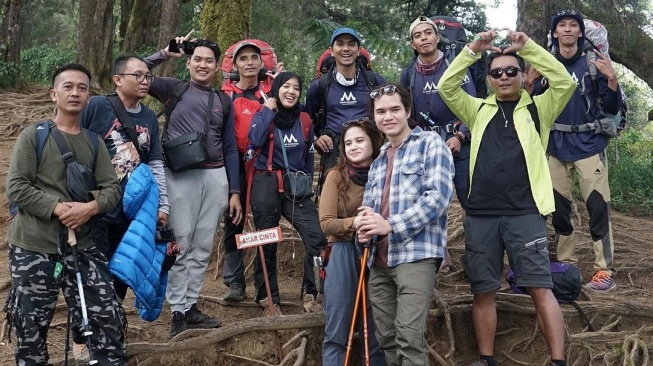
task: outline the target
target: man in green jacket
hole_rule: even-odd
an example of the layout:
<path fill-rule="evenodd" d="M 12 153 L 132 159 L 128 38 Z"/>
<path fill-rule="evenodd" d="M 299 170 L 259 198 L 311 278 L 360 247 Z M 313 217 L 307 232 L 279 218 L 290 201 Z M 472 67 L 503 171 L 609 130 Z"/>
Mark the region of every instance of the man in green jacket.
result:
<path fill-rule="evenodd" d="M 125 348 L 122 342 L 124 317 L 116 299 L 105 255 L 94 243 L 92 219 L 95 215 L 108 212 L 116 205 L 121 197 L 121 190 L 107 151 L 98 135 L 80 129 L 80 117 L 90 98 L 90 73 L 83 65 L 69 64 L 58 68 L 53 75 L 50 96 L 57 108 L 49 132 L 42 149 L 38 148 L 37 130 L 46 128 L 42 123 L 27 127 L 19 136 L 14 147 L 7 178 L 6 192 L 9 200 L 19 209 L 10 226 L 8 235 L 10 268 L 12 283 L 12 308 L 17 342 L 15 356 L 17 365 L 48 365 L 47 334 L 61 289 L 73 319 L 71 323 L 82 333 L 82 307 L 78 293 L 71 248 L 66 243 L 68 230 L 73 230 L 76 235 L 80 269 L 90 328 L 89 342 L 95 359 L 99 365 L 126 365 L 128 361 Z M 88 202 L 76 202 L 69 193 L 67 181 L 67 166 L 55 140 L 55 134 L 60 135 L 76 161 L 92 170 L 97 186 L 87 193 Z"/>
<path fill-rule="evenodd" d="M 473 365 L 491 366 L 496 365 L 493 355 L 497 320 L 495 300 L 496 291 L 500 288 L 504 249 L 507 253 L 510 265 L 516 274 L 517 286 L 526 288 L 534 303 L 539 323 L 550 350 L 552 365 L 564 365 L 564 325 L 561 310 L 551 290 L 553 286 L 550 272 L 547 233 L 544 216 L 554 211 L 553 189 L 545 154 L 550 128 L 574 92 L 576 85 L 561 63 L 522 32 L 511 32 L 508 36 L 513 45 L 505 49 L 497 48 L 493 42 L 497 35 L 494 30 L 478 34 L 450 65 L 438 84 L 439 93 L 449 107 L 471 130 L 470 185 L 467 214 L 464 224 L 466 236 L 466 269 L 473 295 L 473 321 L 481 359 Z M 468 67 L 480 57 L 480 53 L 487 50 L 492 51 L 487 58 L 488 82 L 494 93 L 484 100 L 470 96 L 459 87 Z M 551 87 L 543 94 L 532 99 L 523 88 L 525 64 L 525 59 L 550 80 Z"/>

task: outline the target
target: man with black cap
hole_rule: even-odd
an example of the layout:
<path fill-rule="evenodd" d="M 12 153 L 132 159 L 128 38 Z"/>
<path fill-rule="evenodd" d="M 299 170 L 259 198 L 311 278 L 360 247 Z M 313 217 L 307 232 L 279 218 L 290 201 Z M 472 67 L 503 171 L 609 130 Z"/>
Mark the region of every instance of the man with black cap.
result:
<path fill-rule="evenodd" d="M 380 75 L 364 69 L 357 61 L 361 46 L 361 40 L 358 32 L 350 28 L 338 28 L 332 34 L 330 44 L 331 54 L 336 62 L 332 71 L 313 81 L 308 90 L 306 100 L 306 109 L 318 127 L 315 131 L 316 136 L 320 136 L 315 140 L 315 148 L 320 155 L 327 154 L 326 159 L 321 159 L 321 170 L 325 171 L 334 166 L 338 157 L 338 143 L 343 124 L 347 121 L 365 117 L 369 117 L 368 107 L 370 91 L 373 87 L 386 84 L 385 79 Z M 321 88 L 321 78 L 327 78 L 327 88 Z"/>
<path fill-rule="evenodd" d="M 270 70 L 264 75 L 265 79 L 260 81 L 261 71 L 264 65 L 261 56 L 261 50 L 259 46 L 252 42 L 244 40 L 239 42 L 234 49 L 233 70 L 238 76 L 230 79 L 222 86 L 222 90 L 233 100 L 234 122 L 236 140 L 240 165 L 240 185 L 242 189 L 240 197 L 241 207 L 245 208 L 247 200 L 246 193 L 247 184 L 244 164 L 248 145 L 248 135 L 253 115 L 263 107 L 264 95 L 270 95 L 272 82 L 268 81 L 285 70 L 282 62 L 276 65 L 274 75 Z M 224 244 L 225 248 L 225 261 L 223 271 L 223 282 L 229 288 L 222 298 L 227 301 L 243 301 L 246 297 L 246 288 L 244 272 L 243 251 L 238 249 L 236 244 L 235 235 L 243 232 L 246 218 L 236 225 L 230 220 L 225 220 Z"/>
<path fill-rule="evenodd" d="M 606 150 L 609 137 L 600 132 L 599 121 L 605 114 L 618 115 L 620 110 L 622 101 L 616 74 L 608 57 L 600 52 L 593 50 L 583 51 L 585 29 L 582 15 L 574 10 L 561 10 L 554 15 L 551 22 L 551 39 L 556 57 L 577 82 L 577 90 L 556 121 L 550 135 L 548 149 L 548 163 L 553 183 L 555 206 L 553 217 L 558 260 L 573 263 L 578 262 L 575 253 L 576 239 L 571 218 L 573 177 L 576 170 L 581 192 L 590 217 L 589 221 L 590 231 L 596 257 L 594 264 L 595 273 L 585 288 L 597 292 L 608 292 L 616 287 L 613 275 L 614 246 L 610 218 L 610 196 Z M 591 52 L 596 55 L 596 60 L 588 60 L 585 52 Z M 593 82 L 591 75 L 593 68 L 598 74 L 597 82 Z M 541 88 L 541 85 L 536 85 L 536 95 Z"/>
<path fill-rule="evenodd" d="M 410 92 L 413 105 L 411 112 L 411 116 L 414 122 L 424 130 L 438 133 L 450 149 L 454 159 L 455 169 L 454 183 L 457 197 L 463 209 L 463 220 L 467 203 L 471 132 L 448 107 L 438 93 L 437 84 L 448 66 L 444 53 L 438 49 L 440 38 L 436 24 L 429 18 L 425 16 L 420 16 L 410 25 L 410 45 L 416 56 L 413 62 L 402 71 L 400 78 L 400 84 Z M 466 93 L 472 96 L 476 96 L 476 90 L 471 76 L 468 71 L 460 85 Z M 447 250 L 441 269 L 446 272 L 454 268 Z"/>

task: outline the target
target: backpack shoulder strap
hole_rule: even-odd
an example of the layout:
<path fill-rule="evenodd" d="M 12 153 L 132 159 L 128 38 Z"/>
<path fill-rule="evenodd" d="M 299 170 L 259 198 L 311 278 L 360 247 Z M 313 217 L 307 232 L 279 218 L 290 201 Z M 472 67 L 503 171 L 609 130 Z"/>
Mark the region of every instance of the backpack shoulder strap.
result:
<path fill-rule="evenodd" d="M 134 124 L 129 116 L 123 103 L 120 98 L 117 94 L 112 94 L 106 96 L 108 100 L 113 108 L 119 121 L 124 128 L 125 133 L 131 141 L 137 152 L 140 158 L 141 162 L 146 163 L 147 159 L 145 154 L 142 150 L 139 143 L 135 125 Z M 96 140 L 95 138 L 90 140 Z"/>
<path fill-rule="evenodd" d="M 53 122 L 48 120 L 49 121 L 43 121 L 37 122 L 35 127 L 36 133 L 36 145 L 37 167 L 40 163 L 44 147 L 46 143 L 48 137 L 50 133 L 50 129 L 54 124 Z"/>
<path fill-rule="evenodd" d="M 172 112 L 181 98 L 183 94 L 188 88 L 191 84 L 187 81 L 179 81 L 174 87 L 172 93 L 172 97 L 168 101 L 163 110 L 157 116 L 158 118 L 161 114 L 165 114 L 165 122 L 161 136 L 163 142 L 167 141 L 167 130 L 169 122 L 170 117 Z"/>
<path fill-rule="evenodd" d="M 320 76 L 318 86 L 318 97 L 320 101 L 319 109 L 315 119 L 318 134 L 326 125 L 326 119 L 328 96 L 329 89 L 332 77 L 330 71 L 325 73 Z"/>
<path fill-rule="evenodd" d="M 377 78 L 376 77 L 376 73 L 375 73 L 371 70 L 361 67 L 360 69 L 368 87 L 368 91 L 369 89 L 370 91 L 378 86 Z"/>
<path fill-rule="evenodd" d="M 415 64 L 417 59 L 415 57 L 410 63 L 407 68 L 407 75 L 409 84 L 409 88 L 408 90 L 410 94 L 411 100 L 414 100 L 413 89 L 415 85 L 416 71 L 416 66 Z M 417 110 L 413 102 L 411 108 L 411 117 L 417 122 Z"/>
<path fill-rule="evenodd" d="M 217 94 L 219 95 L 221 101 L 222 107 L 222 109 L 224 113 L 225 122 L 231 112 L 230 105 L 231 100 L 230 96 L 225 93 L 225 92 L 221 90 L 217 90 Z"/>
<path fill-rule="evenodd" d="M 539 114 L 536 106 L 534 101 L 531 102 L 531 103 L 527 105 L 527 108 L 533 120 L 538 135 L 541 135 L 540 128 L 541 128 L 540 123 Z"/>

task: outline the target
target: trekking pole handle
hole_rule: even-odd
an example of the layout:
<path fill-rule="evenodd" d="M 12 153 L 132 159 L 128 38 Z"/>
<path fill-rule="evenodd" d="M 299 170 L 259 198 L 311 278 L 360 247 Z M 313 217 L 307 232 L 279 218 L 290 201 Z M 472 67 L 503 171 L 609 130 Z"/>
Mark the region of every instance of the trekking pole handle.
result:
<path fill-rule="evenodd" d="M 76 235 L 74 230 L 69 228 L 68 231 L 68 241 L 67 239 L 68 244 L 72 247 L 77 245 Z"/>

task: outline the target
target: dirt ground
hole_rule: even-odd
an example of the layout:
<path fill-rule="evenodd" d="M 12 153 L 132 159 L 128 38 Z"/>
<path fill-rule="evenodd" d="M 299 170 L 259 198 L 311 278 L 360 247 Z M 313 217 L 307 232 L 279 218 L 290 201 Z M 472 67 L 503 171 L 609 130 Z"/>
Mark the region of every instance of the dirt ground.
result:
<path fill-rule="evenodd" d="M 226 289 L 221 278 L 221 231 L 216 237 L 216 249 L 205 278 L 200 307 L 208 314 L 219 317 L 223 322 L 223 327 L 213 331 L 188 331 L 169 343 L 170 314 L 167 306 L 156 321 L 149 323 L 139 319 L 133 308 L 133 295 L 129 292 L 126 309 L 129 315 L 128 346 L 132 357 L 129 365 L 278 365 L 277 332 L 282 344 L 304 330 L 284 351 L 305 354 L 305 363 L 295 363 L 295 358 L 288 358 L 283 364 L 321 365 L 321 343 L 323 335 L 323 320 L 320 316 L 304 315 L 299 296 L 304 252 L 302 242 L 286 228 L 284 232 L 286 240 L 279 250 L 279 278 L 284 316 L 282 320 L 261 319 L 261 309 L 253 303 L 253 265 L 247 271 L 248 299 L 240 306 L 225 306 L 220 298 Z M 590 333 L 572 305 L 563 305 L 567 333 L 568 365 L 646 365 L 653 354 L 653 294 L 650 283 L 653 279 L 653 225 L 649 217 L 634 217 L 625 212 L 612 211 L 618 289 L 605 295 L 582 294 L 579 303 L 597 331 Z M 439 273 L 435 294 L 428 330 L 432 365 L 469 365 L 477 356 L 474 334 L 471 322 L 471 296 L 462 270 L 445 275 Z M 502 365 L 546 365 L 548 356 L 547 346 L 537 327 L 532 305 L 528 297 L 512 295 L 505 282 L 498 298 L 498 327 L 494 354 Z M 20 130 L 29 123 L 52 116 L 53 107 L 45 89 L 36 87 L 17 93 L 0 92 L 0 177 L 4 183 L 13 145 Z M 588 217 L 583 205 L 579 203 L 577 216 L 579 268 L 585 281 L 590 280 L 594 255 L 587 227 Z M 65 333 L 65 309 L 61 306 L 56 312 L 48 339 L 51 362 L 62 365 Z M 461 270 L 460 258 L 463 253 L 461 215 L 460 207 L 455 201 L 450 212 L 449 245 L 456 267 Z M 0 184 L 0 248 L 7 250 L 6 236 L 8 207 L 4 184 Z M 7 255 L 0 257 L 0 298 L 4 301 L 10 286 Z M 0 365 L 13 365 L 13 343 L 7 344 L 5 338 L 0 346 Z M 254 254 L 252 248 L 247 252 L 246 265 L 251 263 Z M 355 344 L 353 352 L 357 358 L 360 354 Z"/>

